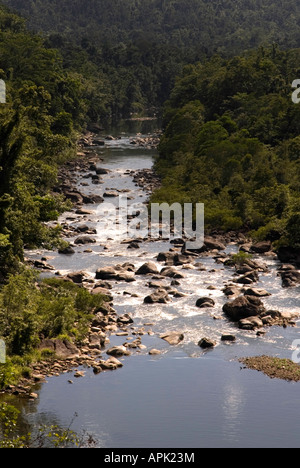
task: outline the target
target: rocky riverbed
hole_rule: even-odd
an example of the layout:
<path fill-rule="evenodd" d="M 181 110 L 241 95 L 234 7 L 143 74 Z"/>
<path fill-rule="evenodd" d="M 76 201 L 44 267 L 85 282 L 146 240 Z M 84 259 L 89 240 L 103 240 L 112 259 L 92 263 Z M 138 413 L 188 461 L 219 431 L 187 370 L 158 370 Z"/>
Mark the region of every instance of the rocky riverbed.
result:
<path fill-rule="evenodd" d="M 28 252 L 28 260 L 45 275 L 53 275 L 87 288 L 93 294 L 104 294 L 107 299 L 106 305 L 96 313 L 83 346 L 79 347 L 60 340 L 48 340 L 40 345 L 55 352 L 58 358 L 40 363 L 34 367 L 31 378 L 23 381 L 20 386 L 10 388 L 11 393 L 32 394 L 30 387 L 33 383 L 44 381 L 45 377 L 73 371 L 73 377 L 83 377 L 85 371 L 80 368 L 92 368 L 96 374 L 123 366 L 127 356 L 138 353 L 161 354 L 167 351 L 159 342 L 171 347 L 185 347 L 190 355 L 198 356 L 220 346 L 237 346 L 254 338 L 264 341 L 271 328 L 297 327 L 300 307 L 296 300 L 293 307 L 278 307 L 283 304 L 281 290 L 277 301 L 278 280 L 282 291 L 295 291 L 296 298 L 300 275 L 297 263 L 281 263 L 270 242 L 254 243 L 242 233 L 213 233 L 205 237 L 203 248 L 196 250 L 186 250 L 186 238 L 176 238 L 170 242 L 163 239 L 152 239 L 150 235 L 129 240 L 116 226 L 109 235 L 99 228 L 101 205 L 108 200 L 117 205 L 118 195 L 125 195 L 129 203 L 147 203 L 150 194 L 160 183 L 151 166 L 145 167 L 140 158 L 132 169 L 123 154 L 129 147 L 132 153 L 138 145 L 145 151 L 153 150 L 158 141 L 158 133 L 153 136 L 98 136 L 88 133 L 79 142 L 78 157 L 60 170 L 60 182 L 55 191 L 64 194 L 72 203 L 72 209 L 59 220 L 63 228 L 62 236 L 70 244 L 58 252 Z M 249 254 L 243 260 L 235 258 L 238 252 Z M 108 165 L 106 151 L 114 153 Z M 277 282 L 276 291 L 270 290 L 273 280 Z"/>

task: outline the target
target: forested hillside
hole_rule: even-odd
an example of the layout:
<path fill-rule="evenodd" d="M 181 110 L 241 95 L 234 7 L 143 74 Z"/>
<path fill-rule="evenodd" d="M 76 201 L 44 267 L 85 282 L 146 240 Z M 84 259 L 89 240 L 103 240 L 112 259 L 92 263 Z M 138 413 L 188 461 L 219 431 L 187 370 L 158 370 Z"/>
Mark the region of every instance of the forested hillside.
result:
<path fill-rule="evenodd" d="M 88 291 L 59 280 L 40 280 L 35 271 L 24 264 L 24 247 L 42 246 L 52 249 L 65 244 L 60 238 L 60 226 L 52 227 L 46 223 L 57 219 L 59 214 L 71 207 L 62 195 L 54 193 L 52 189 L 57 183 L 57 177 L 59 166 L 77 155 L 76 141 L 92 111 L 90 105 L 90 93 L 102 93 L 100 109 L 106 114 L 105 104 L 109 106 L 109 99 L 103 98 L 108 82 L 100 78 L 93 84 L 88 77 L 63 66 L 63 59 L 57 50 L 47 47 L 41 37 L 28 31 L 22 18 L 7 11 L 6 7 L 0 7 L 0 78 L 6 82 L 6 103 L 0 104 L 0 320 L 0 337 L 5 340 L 7 355 L 6 364 L 0 366 L 0 389 L 4 388 L 8 383 L 15 383 L 22 377 L 30 375 L 30 371 L 26 366 L 42 357 L 36 348 L 42 337 L 53 338 L 61 336 L 70 341 L 80 340 L 87 332 L 91 318 L 91 311 L 100 306 L 108 299 L 101 294 L 94 298 Z"/>
<path fill-rule="evenodd" d="M 46 47 L 42 38 L 27 31 L 23 19 L 10 13 L 1 6 L 0 11 L 0 78 L 6 82 L 7 96 L 7 104 L 0 104 L 0 279 L 10 271 L 16 271 L 17 261 L 22 259 L 24 245 L 32 245 L 51 244 L 58 233 L 46 228 L 43 222 L 55 219 L 60 211 L 65 207 L 63 198 L 54 197 L 49 193 L 56 182 L 57 167 L 75 154 L 75 143 L 77 132 L 81 131 L 86 115 L 89 111 L 89 91 L 86 87 L 87 79 L 77 73 L 64 69 L 62 63 L 62 58 L 57 50 Z"/>
<path fill-rule="evenodd" d="M 107 42 L 148 41 L 158 43 L 170 44 L 176 47 L 188 46 L 197 47 L 209 53 L 213 52 L 233 54 L 242 50 L 256 47 L 261 44 L 275 42 L 286 47 L 295 47 L 300 45 L 299 23 L 300 13 L 297 0 L 191 0 L 80 0 L 27 0 L 4 0 L 5 4 L 15 8 L 28 18 L 30 26 L 40 31 L 61 33 L 79 38 L 85 37 L 95 41 L 103 40 Z"/>
<path fill-rule="evenodd" d="M 299 247 L 300 205 L 300 105 L 292 102 L 292 81 L 299 75 L 300 49 L 281 51 L 275 46 L 270 49 L 263 49 L 227 60 L 216 57 L 194 66 L 186 67 L 184 74 L 178 79 L 165 108 L 165 132 L 160 144 L 160 153 L 155 167 L 163 178 L 163 187 L 153 195 L 153 201 L 205 203 L 205 220 L 207 229 L 250 231 L 257 239 L 268 239 L 280 245 Z"/>

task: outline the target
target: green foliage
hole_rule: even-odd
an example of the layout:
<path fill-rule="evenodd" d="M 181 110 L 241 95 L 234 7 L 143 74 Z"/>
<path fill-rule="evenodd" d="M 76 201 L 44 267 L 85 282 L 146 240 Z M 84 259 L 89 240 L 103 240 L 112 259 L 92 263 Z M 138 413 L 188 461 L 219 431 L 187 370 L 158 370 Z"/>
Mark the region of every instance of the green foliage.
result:
<path fill-rule="evenodd" d="M 20 0 L 5 0 L 4 3 L 16 9 L 26 16 L 31 26 L 38 30 L 60 33 L 67 31 L 69 35 L 77 34 L 79 40 L 83 40 L 86 49 L 92 49 L 95 43 L 105 40 L 110 43 L 119 43 L 134 39 L 138 42 L 144 42 L 148 40 L 164 43 L 172 43 L 190 47 L 196 44 L 210 52 L 217 52 L 229 50 L 235 52 L 259 46 L 264 43 L 272 43 L 276 42 L 294 47 L 299 39 L 298 34 L 299 8 L 296 0 L 288 0 L 282 4 L 271 0 L 264 1 L 254 0 L 247 2 L 240 0 L 229 0 L 225 2 L 208 2 L 204 0 L 190 0 L 188 3 L 182 0 L 163 1 L 159 0 L 122 0 L 91 0 L 87 3 L 83 0 L 46 0 L 42 2 L 35 0 L 28 2 Z"/>
<path fill-rule="evenodd" d="M 2 78 L 7 82 L 7 104 L 0 107 L 0 282 L 9 272 L 17 271 L 19 261 L 23 258 L 23 245 L 33 246 L 50 245 L 52 239 L 54 244 L 58 241 L 54 231 L 50 231 L 44 222 L 56 219 L 68 206 L 62 198 L 52 194 L 52 189 L 57 182 L 58 165 L 75 155 L 75 131 L 81 128 L 85 106 L 81 83 L 63 67 L 63 61 L 57 50 L 46 47 L 43 38 L 26 31 L 24 21 L 0 6 L 0 49 Z"/>
<path fill-rule="evenodd" d="M 171 199 L 182 203 L 184 198 L 194 203 L 200 202 L 205 203 L 206 230 L 217 229 L 224 231 L 236 230 L 251 231 L 257 238 L 283 242 L 287 245 L 298 246 L 300 241 L 298 233 L 300 228 L 299 205 L 300 200 L 298 142 L 295 136 L 299 133 L 300 107 L 291 102 L 291 77 L 297 76 L 300 50 L 282 51 L 276 48 L 246 53 L 241 56 L 226 60 L 216 57 L 194 66 L 187 67 L 178 79 L 165 108 L 165 129 L 155 166 L 162 178 L 162 187 L 152 196 L 152 201 L 161 202 Z"/>
<path fill-rule="evenodd" d="M 13 406 L 6 403 L 0 403 L 0 432 L 1 436 L 0 447 L 3 448 L 24 448 L 28 442 L 28 438 L 26 437 L 16 435 L 16 428 L 20 411 Z"/>
<path fill-rule="evenodd" d="M 246 263 L 247 261 L 252 259 L 252 255 L 248 253 L 241 251 L 238 252 L 238 253 L 231 256 L 230 261 L 231 262 L 235 265 L 242 265 Z"/>
<path fill-rule="evenodd" d="M 103 295 L 93 295 L 88 291 L 73 283 L 57 279 L 45 279 L 39 282 L 37 275 L 30 270 L 25 270 L 17 275 L 11 275 L 7 283 L 2 289 L 0 296 L 0 337 L 5 340 L 8 357 L 15 357 L 14 364 L 18 364 L 16 357 L 21 355 L 23 367 L 27 358 L 28 363 L 38 357 L 32 353 L 39 343 L 42 336 L 46 338 L 55 338 L 63 336 L 72 341 L 80 342 L 85 336 L 92 318 L 93 311 L 100 307 L 108 299 Z M 12 362 L 2 366 L 3 373 L 2 384 L 8 379 L 7 375 L 10 371 Z"/>
<path fill-rule="evenodd" d="M 0 403 L 0 448 L 83 448 L 81 447 L 90 448 L 95 445 L 95 440 L 88 434 L 83 433 L 79 434 L 71 429 L 76 414 L 67 428 L 63 428 L 56 424 L 49 425 L 39 425 L 33 432 L 29 432 L 24 435 L 18 435 L 18 423 L 22 413 L 14 406 L 7 403 Z"/>
<path fill-rule="evenodd" d="M 300 214 L 299 212 L 291 215 L 288 220 L 286 226 L 286 233 L 288 242 L 292 247 L 299 248 L 300 246 Z"/>

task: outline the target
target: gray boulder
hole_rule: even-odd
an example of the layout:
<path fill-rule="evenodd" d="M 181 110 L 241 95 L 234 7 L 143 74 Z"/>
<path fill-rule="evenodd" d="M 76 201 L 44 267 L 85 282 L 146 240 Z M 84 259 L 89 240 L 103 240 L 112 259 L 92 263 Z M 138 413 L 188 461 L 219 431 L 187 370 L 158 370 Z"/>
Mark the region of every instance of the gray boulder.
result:
<path fill-rule="evenodd" d="M 227 303 L 223 306 L 223 310 L 226 315 L 232 320 L 237 322 L 242 319 L 255 316 L 259 316 L 261 314 L 266 310 L 263 304 L 259 298 L 252 296 L 240 296 L 232 301 Z"/>

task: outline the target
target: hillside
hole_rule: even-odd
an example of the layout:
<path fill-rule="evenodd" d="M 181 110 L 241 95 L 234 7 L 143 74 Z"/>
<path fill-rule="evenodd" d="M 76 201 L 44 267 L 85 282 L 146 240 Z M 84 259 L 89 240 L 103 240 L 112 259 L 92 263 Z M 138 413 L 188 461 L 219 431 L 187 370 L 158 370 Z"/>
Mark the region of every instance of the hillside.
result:
<path fill-rule="evenodd" d="M 28 19 L 30 28 L 47 33 L 59 33 L 70 37 L 85 38 L 98 42 L 108 41 L 113 43 L 133 41 L 147 41 L 167 44 L 177 47 L 195 47 L 207 53 L 213 52 L 234 54 L 243 50 L 275 42 L 282 46 L 293 47 L 300 46 L 300 38 L 299 27 L 300 13 L 297 0 L 233 0 L 153 0 L 50 0 L 4 0 L 3 3 L 17 10 Z"/>
<path fill-rule="evenodd" d="M 292 101 L 292 83 L 299 70 L 300 49 L 286 52 L 274 47 L 270 49 L 262 49 L 226 60 L 216 57 L 198 65 L 186 67 L 184 74 L 177 82 L 166 105 L 164 118 L 165 132 L 160 144 L 159 158 L 156 162 L 156 169 L 163 178 L 162 188 L 153 195 L 152 202 L 205 202 L 205 223 L 208 230 L 216 229 L 224 231 L 243 230 L 260 240 L 268 239 L 280 247 L 300 248 L 299 225 L 300 188 L 299 139 L 300 106 Z"/>

